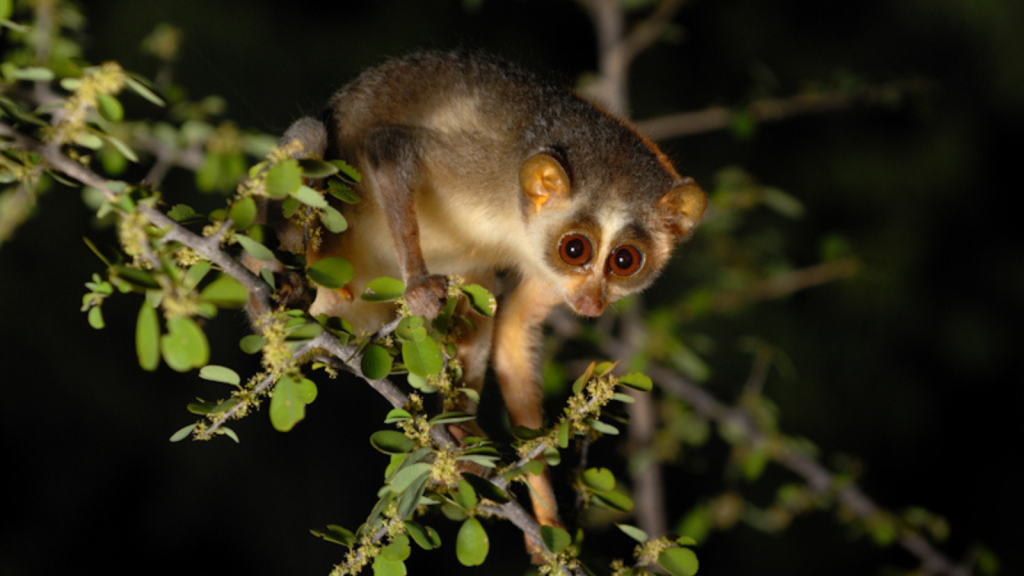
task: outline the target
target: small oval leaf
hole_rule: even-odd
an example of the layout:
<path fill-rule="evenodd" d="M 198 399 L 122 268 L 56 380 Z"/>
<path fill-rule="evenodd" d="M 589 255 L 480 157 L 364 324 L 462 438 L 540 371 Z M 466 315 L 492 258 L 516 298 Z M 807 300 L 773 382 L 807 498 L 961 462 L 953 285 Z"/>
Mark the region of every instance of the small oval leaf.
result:
<path fill-rule="evenodd" d="M 255 200 L 251 197 L 246 197 L 233 204 L 228 212 L 228 216 L 233 222 L 233 228 L 236 230 L 244 230 L 252 224 L 258 212 Z"/>
<path fill-rule="evenodd" d="M 144 370 L 153 371 L 158 367 L 160 358 L 159 329 L 159 323 L 156 310 L 147 303 L 143 302 L 137 319 L 136 334 L 136 350 L 140 365 Z"/>
<path fill-rule="evenodd" d="M 239 385 L 241 380 L 239 375 L 233 370 L 224 366 L 214 365 L 208 365 L 201 368 L 199 375 L 202 379 L 235 385 Z"/>
<path fill-rule="evenodd" d="M 584 471 L 581 479 L 584 485 L 590 489 L 599 492 L 607 492 L 613 490 L 616 484 L 616 480 L 612 472 L 608 468 L 590 468 Z"/>
<path fill-rule="evenodd" d="M 306 272 L 309 278 L 319 285 L 327 288 L 336 289 L 341 288 L 352 279 L 354 272 L 352 265 L 346 260 L 338 257 L 330 257 L 321 259 L 310 265 Z"/>
<path fill-rule="evenodd" d="M 540 530 L 541 538 L 548 550 L 556 554 L 561 552 L 571 545 L 572 539 L 568 532 L 562 528 L 553 526 L 541 526 Z"/>
<path fill-rule="evenodd" d="M 396 300 L 404 294 L 405 288 L 404 282 L 393 278 L 386 277 L 382 277 L 370 281 L 366 286 L 364 292 L 361 296 L 362 300 L 373 302 L 383 302 Z"/>
<path fill-rule="evenodd" d="M 370 438 L 371 445 L 379 451 L 388 454 L 401 454 L 411 452 L 415 447 L 417 443 L 400 432 L 393 430 L 383 430 L 374 433 Z"/>
<path fill-rule="evenodd" d="M 456 546 L 457 559 L 465 566 L 479 566 L 485 561 L 489 551 L 489 538 L 481 523 L 474 516 L 464 521 L 457 535 Z"/>
<path fill-rule="evenodd" d="M 191 319 L 186 317 L 171 318 L 167 323 L 168 333 L 160 338 L 161 351 L 164 359 L 168 366 L 177 371 L 184 372 L 194 368 L 204 366 L 209 360 L 209 346 L 205 335 L 201 328 Z"/>
<path fill-rule="evenodd" d="M 123 119 L 124 111 L 122 105 L 115 97 L 105 94 L 97 94 L 97 109 L 102 117 L 112 122 L 119 122 Z"/>
<path fill-rule="evenodd" d="M 402 346 L 402 357 L 408 372 L 421 376 L 438 375 L 443 367 L 443 359 L 440 348 L 432 338 L 425 338 L 419 341 L 403 341 Z"/>
<path fill-rule="evenodd" d="M 697 572 L 699 568 L 699 563 L 696 554 L 691 550 L 687 548 L 671 548 L 662 552 L 658 557 L 658 564 L 673 576 L 694 576 Z"/>
<path fill-rule="evenodd" d="M 364 375 L 371 380 L 379 380 L 386 377 L 391 371 L 393 364 L 393 359 L 386 349 L 378 345 L 373 344 L 368 346 L 365 350 L 361 362 L 361 369 Z"/>

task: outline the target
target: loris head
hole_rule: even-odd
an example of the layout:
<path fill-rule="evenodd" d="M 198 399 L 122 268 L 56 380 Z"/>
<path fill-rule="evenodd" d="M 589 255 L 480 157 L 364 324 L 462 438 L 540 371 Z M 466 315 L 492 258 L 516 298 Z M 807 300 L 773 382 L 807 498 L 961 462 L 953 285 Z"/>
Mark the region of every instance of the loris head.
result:
<path fill-rule="evenodd" d="M 702 218 L 707 202 L 705 193 L 692 179 L 680 177 L 654 148 L 656 155 L 648 173 L 638 175 L 636 170 L 603 170 L 595 174 L 568 173 L 563 161 L 553 154 L 541 153 L 527 159 L 520 169 L 520 182 L 524 196 L 523 211 L 532 239 L 532 260 L 543 269 L 548 279 L 563 292 L 565 301 L 577 314 L 597 317 L 610 304 L 622 297 L 645 288 L 655 279 L 667 263 L 676 244 L 687 237 Z M 637 164 L 624 159 L 631 169 Z"/>

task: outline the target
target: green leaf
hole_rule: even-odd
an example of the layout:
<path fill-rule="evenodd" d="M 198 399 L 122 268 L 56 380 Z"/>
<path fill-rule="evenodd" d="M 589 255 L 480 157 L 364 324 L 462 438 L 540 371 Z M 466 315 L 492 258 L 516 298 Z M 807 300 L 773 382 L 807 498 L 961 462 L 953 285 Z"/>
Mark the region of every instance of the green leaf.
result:
<path fill-rule="evenodd" d="M 421 376 L 436 375 L 440 373 L 443 367 L 443 360 L 441 351 L 434 340 L 429 337 L 419 341 L 402 341 L 402 357 L 405 365 L 409 372 Z"/>
<path fill-rule="evenodd" d="M 168 333 L 160 338 L 160 346 L 164 361 L 174 370 L 181 372 L 206 365 L 209 358 L 209 346 L 205 335 L 201 328 L 191 319 L 186 317 L 170 318 L 167 322 Z"/>
<path fill-rule="evenodd" d="M 411 414 L 407 411 L 403 409 L 391 409 L 386 416 L 384 423 L 389 424 L 407 420 L 411 419 Z"/>
<path fill-rule="evenodd" d="M 186 222 L 197 218 L 199 216 L 194 209 L 187 205 L 181 204 L 176 204 L 168 211 L 167 216 L 179 223 Z"/>
<path fill-rule="evenodd" d="M 349 227 L 346 219 L 338 210 L 329 205 L 322 208 L 322 212 L 320 218 L 321 223 L 332 233 L 339 233 L 344 232 Z"/>
<path fill-rule="evenodd" d="M 641 529 L 631 525 L 615 523 L 617 527 L 626 534 L 635 540 L 641 543 L 647 542 L 649 538 L 649 535 Z"/>
<path fill-rule="evenodd" d="M 307 340 L 314 338 L 322 332 L 323 328 L 319 323 L 313 322 L 308 322 L 300 325 L 290 330 L 286 335 L 286 340 L 290 341 Z"/>
<path fill-rule="evenodd" d="M 364 375 L 371 380 L 379 380 L 386 377 L 391 371 L 393 364 L 393 359 L 386 349 L 376 344 L 371 344 L 365 350 L 361 362 L 361 369 Z"/>
<path fill-rule="evenodd" d="M 101 148 L 103 144 L 103 140 L 98 135 L 91 132 L 80 132 L 73 134 L 72 139 L 76 144 L 93 150 L 97 150 Z"/>
<path fill-rule="evenodd" d="M 692 576 L 696 574 L 699 567 L 699 563 L 696 554 L 691 550 L 687 548 L 671 548 L 662 552 L 658 557 L 658 564 L 673 576 Z"/>
<path fill-rule="evenodd" d="M 190 290 L 195 288 L 202 281 L 212 268 L 212 263 L 203 259 L 189 268 L 186 273 L 183 280 L 183 285 Z"/>
<path fill-rule="evenodd" d="M 416 478 L 400 497 L 396 513 L 396 518 L 405 519 L 411 516 L 417 507 L 419 506 L 429 478 L 427 473 Z"/>
<path fill-rule="evenodd" d="M 698 542 L 692 537 L 688 536 L 680 536 L 674 541 L 678 544 L 684 546 L 695 546 Z"/>
<path fill-rule="evenodd" d="M 228 212 L 228 216 L 233 222 L 233 228 L 236 230 L 244 230 L 252 224 L 257 214 L 258 210 L 255 200 L 251 197 L 246 197 L 233 204 Z"/>
<path fill-rule="evenodd" d="M 155 309 L 144 301 L 138 314 L 136 329 L 136 350 L 140 365 L 144 370 L 153 371 L 158 367 L 160 358 L 160 336 L 158 315 Z"/>
<path fill-rule="evenodd" d="M 590 379 L 593 373 L 596 364 L 592 362 L 585 371 L 574 383 L 572 388 L 573 394 L 579 394 Z"/>
<path fill-rule="evenodd" d="M 239 385 L 241 381 L 240 376 L 233 370 L 224 366 L 214 365 L 208 365 L 201 368 L 199 375 L 203 379 L 216 382 L 220 382 L 235 385 Z"/>
<path fill-rule="evenodd" d="M 613 490 L 616 484 L 616 480 L 612 472 L 608 468 L 590 468 L 585 470 L 581 478 L 584 485 L 592 490 L 600 492 L 607 492 Z"/>
<path fill-rule="evenodd" d="M 329 163 L 336 167 L 340 172 L 353 181 L 357 183 L 361 180 L 361 176 L 357 170 L 342 160 L 330 160 Z"/>
<path fill-rule="evenodd" d="M 138 162 L 138 156 L 128 145 L 118 138 L 107 134 L 99 134 L 100 138 L 113 147 L 120 156 L 132 162 Z M 116 162 L 109 165 L 116 170 L 119 165 Z M 110 149 L 105 149 L 100 152 L 104 154 Z M 120 166 L 123 171 L 123 162 L 121 162 Z"/>
<path fill-rule="evenodd" d="M 619 393 L 614 393 L 611 399 L 627 404 L 631 404 L 635 403 L 635 399 L 627 394 Z"/>
<path fill-rule="evenodd" d="M 474 509 L 478 502 L 476 492 L 470 483 L 469 483 L 464 479 L 460 479 L 458 482 L 459 489 L 453 493 L 453 497 L 456 503 L 464 509 L 468 511 Z"/>
<path fill-rule="evenodd" d="M 457 559 L 465 566 L 478 566 L 484 562 L 489 552 L 489 538 L 480 521 L 473 516 L 464 521 L 457 535 L 456 546 Z"/>
<path fill-rule="evenodd" d="M 307 404 L 314 402 L 318 394 L 318 390 L 314 382 L 308 379 L 304 378 L 299 381 L 298 390 L 298 394 L 300 399 Z"/>
<path fill-rule="evenodd" d="M 374 576 L 407 576 L 407 569 L 404 562 L 388 560 L 382 556 L 378 556 L 374 560 L 372 567 Z"/>
<path fill-rule="evenodd" d="M 510 501 L 510 497 L 505 491 L 486 479 L 464 471 L 462 474 L 463 479 L 470 484 L 479 496 L 495 502 L 499 504 L 504 504 Z"/>
<path fill-rule="evenodd" d="M 308 379 L 297 380 L 290 376 L 286 375 L 279 380 L 275 387 L 273 396 L 271 400 L 270 411 L 271 422 L 278 431 L 287 432 L 305 417 L 305 406 L 315 400 L 317 393 L 316 386 Z"/>
<path fill-rule="evenodd" d="M 621 433 L 617 428 L 611 425 L 595 419 L 587 419 L 586 423 L 592 427 L 596 431 L 608 435 L 617 435 Z"/>
<path fill-rule="evenodd" d="M 451 424 L 474 420 L 477 416 L 464 412 L 451 412 L 446 412 L 436 415 L 428 421 L 432 425 L 440 425 Z"/>
<path fill-rule="evenodd" d="M 366 286 L 364 292 L 361 296 L 362 300 L 373 302 L 383 302 L 396 300 L 404 294 L 405 288 L 404 282 L 393 278 L 386 277 L 382 277 L 370 281 Z"/>
<path fill-rule="evenodd" d="M 47 68 L 41 67 L 27 67 L 23 68 L 5 68 L 5 73 L 9 72 L 14 79 L 26 81 L 48 82 L 53 80 L 55 76 L 53 71 Z"/>
<path fill-rule="evenodd" d="M 298 190 L 302 183 L 302 172 L 297 160 L 289 159 L 275 164 L 268 169 L 265 181 L 266 191 L 269 196 L 274 199 L 281 200 Z"/>
<path fill-rule="evenodd" d="M 319 285 L 327 288 L 334 289 L 341 288 L 352 279 L 354 272 L 352 265 L 346 260 L 338 257 L 329 257 L 317 261 L 307 268 L 306 272 L 310 279 Z"/>
<path fill-rule="evenodd" d="M 353 191 L 351 187 L 336 179 L 332 179 L 328 181 L 328 192 L 337 199 L 349 204 L 356 204 L 360 202 L 361 198 Z"/>
<path fill-rule="evenodd" d="M 97 109 L 102 117 L 112 122 L 119 122 L 123 119 L 124 111 L 122 105 L 115 97 L 105 94 L 97 94 Z"/>
<path fill-rule="evenodd" d="M 91 327 L 98 330 L 105 327 L 101 309 L 99 306 L 94 306 L 89 310 L 87 318 Z"/>
<path fill-rule="evenodd" d="M 170 442 L 178 442 L 186 438 L 190 435 L 196 424 L 191 424 L 184 427 L 175 432 L 170 438 Z"/>
<path fill-rule="evenodd" d="M 248 301 L 248 293 L 244 285 L 233 277 L 222 273 L 218 278 L 208 285 L 201 291 L 200 296 L 202 300 L 223 308 L 242 308 Z"/>
<path fill-rule="evenodd" d="M 429 473 L 433 464 L 426 462 L 420 462 L 405 467 L 397 472 L 391 482 L 392 489 L 397 493 L 402 493 L 418 478 Z"/>
<path fill-rule="evenodd" d="M 381 554 L 386 560 L 395 561 L 403 561 L 407 559 L 411 552 L 408 535 L 400 534 L 394 538 L 393 542 L 382 549 Z"/>
<path fill-rule="evenodd" d="M 538 475 L 544 472 L 544 462 L 537 460 L 532 460 L 519 467 L 505 472 L 504 476 L 506 481 L 510 481 L 515 478 L 524 474 Z"/>
<path fill-rule="evenodd" d="M 612 492 L 596 492 L 592 494 L 592 501 L 609 508 L 625 512 L 630 512 L 633 508 L 633 502 L 631 498 L 623 493 L 611 491 Z"/>
<path fill-rule="evenodd" d="M 245 251 L 253 257 L 262 261 L 273 261 L 275 258 L 273 253 L 270 249 L 253 239 L 244 235 L 238 234 L 234 236 L 242 246 Z"/>
<path fill-rule="evenodd" d="M 594 376 L 599 377 L 599 378 L 604 376 L 612 370 L 618 362 L 610 362 L 606 361 L 599 364 L 595 366 L 594 371 Z"/>
<path fill-rule="evenodd" d="M 565 420 L 560 425 L 557 432 L 557 442 L 559 447 L 563 449 L 567 449 L 571 432 L 571 424 L 569 420 Z"/>
<path fill-rule="evenodd" d="M 471 306 L 477 313 L 487 317 L 493 317 L 497 310 L 497 305 L 495 297 L 487 290 L 481 286 L 476 284 L 461 286 L 461 291 L 466 295 Z"/>
<path fill-rule="evenodd" d="M 472 462 L 481 466 L 492 469 L 496 468 L 495 461 L 499 459 L 498 457 L 481 455 L 464 455 L 458 457 L 457 460 L 462 461 Z"/>
<path fill-rule="evenodd" d="M 356 541 L 356 536 L 350 531 L 338 525 L 327 525 L 327 531 L 323 532 L 315 530 L 310 530 L 310 533 L 327 541 L 342 545 L 350 548 Z"/>
<path fill-rule="evenodd" d="M 562 528 L 553 526 L 541 526 L 540 530 L 541 538 L 548 550 L 556 554 L 561 552 L 571 545 L 572 539 L 568 532 Z"/>
<path fill-rule="evenodd" d="M 370 438 L 371 445 L 379 451 L 388 454 L 396 454 L 407 453 L 413 450 L 417 443 L 400 432 L 393 430 L 382 430 L 374 433 Z"/>
<path fill-rule="evenodd" d="M 158 106 L 164 107 L 164 100 L 146 86 L 141 79 L 129 74 L 125 79 L 128 87 L 144 98 Z"/>
<path fill-rule="evenodd" d="M 316 208 L 326 208 L 328 205 L 324 197 L 317 191 L 305 185 L 301 185 L 297 190 L 293 191 L 290 195 L 304 204 Z"/>
<path fill-rule="evenodd" d="M 280 378 L 274 388 L 269 410 L 271 422 L 275 429 L 281 432 L 286 432 L 290 430 L 305 417 L 305 404 L 299 382 L 289 375 L 285 375 Z"/>
<path fill-rule="evenodd" d="M 429 550 L 437 548 L 441 545 L 440 538 L 436 531 L 428 526 L 422 526 L 416 522 L 411 520 L 405 522 L 409 535 L 419 546 L 425 550 Z"/>
<path fill-rule="evenodd" d="M 260 351 L 266 343 L 265 337 L 255 334 L 250 334 L 240 339 L 240 347 L 242 351 L 248 354 L 254 354 Z"/>
<path fill-rule="evenodd" d="M 303 159 L 298 161 L 300 167 L 302 171 L 302 175 L 307 178 L 323 178 L 338 173 L 338 168 L 332 164 L 321 160 L 311 159 Z"/>
<path fill-rule="evenodd" d="M 630 373 L 618 379 L 619 383 L 628 387 L 645 392 L 651 391 L 653 386 L 651 379 L 645 375 L 640 373 Z"/>
<path fill-rule="evenodd" d="M 409 316 L 402 319 L 395 330 L 395 335 L 402 340 L 419 341 L 424 339 L 427 335 L 426 329 L 423 327 L 424 323 L 424 318 L 417 316 Z"/>
<path fill-rule="evenodd" d="M 407 381 L 412 387 L 425 393 L 430 394 L 437 392 L 437 387 L 430 384 L 428 380 L 424 377 L 409 373 L 407 376 Z"/>
<path fill-rule="evenodd" d="M 111 269 L 112 274 L 130 284 L 137 289 L 155 289 L 160 288 L 158 281 L 149 272 L 132 268 L 122 265 L 113 265 Z"/>

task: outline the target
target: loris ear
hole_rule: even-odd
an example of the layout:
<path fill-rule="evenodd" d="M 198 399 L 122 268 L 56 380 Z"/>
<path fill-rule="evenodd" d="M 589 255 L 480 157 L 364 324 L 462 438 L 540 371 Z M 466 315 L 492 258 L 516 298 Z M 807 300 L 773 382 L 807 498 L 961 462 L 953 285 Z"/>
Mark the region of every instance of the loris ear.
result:
<path fill-rule="evenodd" d="M 682 184 L 668 192 L 660 201 L 661 210 L 667 226 L 678 238 L 683 238 L 699 223 L 707 206 L 707 197 L 704 191 L 690 178 L 685 178 Z"/>
<path fill-rule="evenodd" d="M 536 213 L 550 200 L 564 198 L 569 195 L 570 189 L 569 179 L 560 162 L 552 156 L 541 153 L 530 157 L 525 161 L 520 170 L 520 181 L 523 192 L 532 203 Z"/>

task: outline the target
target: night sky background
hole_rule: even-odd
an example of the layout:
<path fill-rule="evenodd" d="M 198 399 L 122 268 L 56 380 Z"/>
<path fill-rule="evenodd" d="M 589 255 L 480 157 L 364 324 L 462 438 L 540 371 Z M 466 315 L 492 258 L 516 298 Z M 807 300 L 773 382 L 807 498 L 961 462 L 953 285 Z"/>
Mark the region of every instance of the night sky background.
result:
<path fill-rule="evenodd" d="M 843 3 L 784 0 L 693 0 L 677 15 L 679 42 L 659 44 L 638 58 L 632 71 L 632 118 L 636 120 L 718 104 L 736 106 L 762 96 L 783 96 L 848 75 L 869 83 L 923 77 L 933 89 L 905 106 L 860 108 L 763 125 L 746 140 L 724 132 L 668 140 L 662 147 L 702 184 L 723 166 L 737 165 L 804 202 L 807 216 L 796 222 L 779 220 L 781 242 L 797 267 L 817 264 L 823 237 L 844 236 L 865 266 L 858 277 L 700 322 L 693 329 L 716 339 L 707 389 L 723 400 L 733 398 L 749 370 L 749 358 L 736 350 L 738 338 L 754 334 L 785 351 L 799 376 L 793 381 L 771 376 L 765 393 L 781 407 L 783 431 L 815 441 L 825 458 L 848 455 L 862 461 L 861 485 L 881 505 L 895 510 L 917 504 L 948 518 L 953 532 L 941 549 L 956 560 L 979 542 L 995 550 L 1006 574 L 1024 574 L 1019 425 L 1022 394 L 1020 327 L 1024 318 L 1024 239 L 1012 196 L 1021 193 L 1019 144 L 1024 117 L 1024 4 L 1000 1 L 872 0 Z M 0 517 L 0 575 L 103 574 L 326 574 L 344 550 L 310 536 L 307 530 L 335 522 L 353 529 L 366 517 L 386 459 L 366 442 L 386 414 L 386 403 L 358 381 L 324 381 L 305 421 L 288 434 L 276 433 L 263 412 L 234 425 L 243 442 L 168 443 L 169 435 L 195 418 L 184 409 L 195 396 L 218 397 L 224 389 L 190 374 L 142 371 L 132 348 L 138 297 L 113 297 L 104 307 L 108 328 L 94 332 L 79 309 L 84 282 L 103 267 L 79 239 L 84 235 L 110 239 L 111 232 L 92 230 L 87 209 L 72 190 L 55 189 L 41 199 L 39 213 L 0 249 L 0 434 L 7 494 Z M 348 3 L 167 0 L 85 1 L 87 60 L 118 60 L 128 69 L 152 76 L 156 64 L 137 47 L 160 21 L 183 28 L 185 45 L 174 78 L 194 98 L 217 93 L 229 103 L 227 115 L 243 128 L 279 135 L 293 119 L 318 111 L 330 94 L 363 69 L 392 56 L 423 48 L 479 47 L 572 82 L 595 65 L 591 24 L 579 5 L 571 1 L 487 0 L 475 11 L 446 0 L 388 0 Z M 783 536 L 769 536 L 744 527 L 713 535 L 698 551 L 702 574 L 876 574 L 916 565 L 908 555 L 857 539 L 829 513 L 800 518 Z M 489 574 L 521 574 L 528 566 L 512 526 L 490 522 L 492 553 L 482 570 Z M 222 314 L 209 328 L 214 364 L 253 368 L 233 343 L 247 330 L 243 315 Z M 701 498 L 722 489 L 719 471 L 707 475 L 670 474 L 670 523 Z M 436 519 L 446 546 L 436 552 L 413 551 L 410 573 L 475 573 L 455 562 L 453 525 Z M 169 202 L 192 202 L 190 174 L 177 171 L 164 186 Z M 652 303 L 669 302 L 679 289 L 670 273 L 648 296 Z M 135 98 L 130 116 L 160 114 Z M 608 553 L 627 557 L 631 547 L 618 540 Z M 701 250 L 700 235 L 686 250 Z"/>

